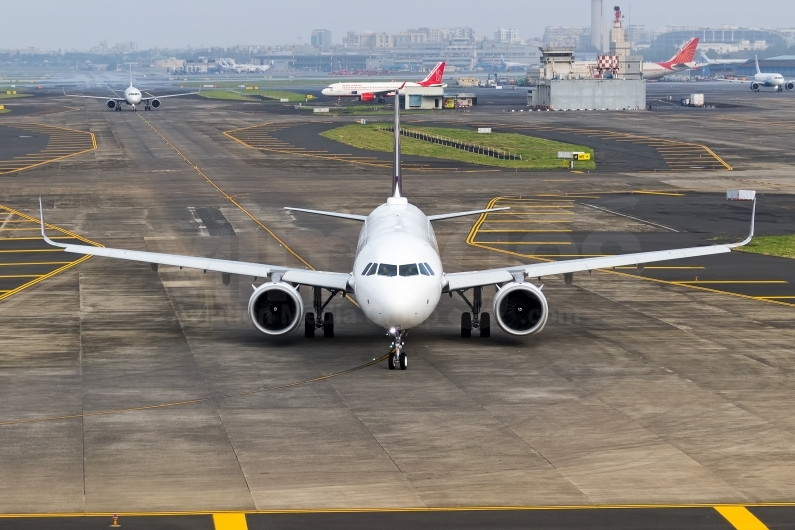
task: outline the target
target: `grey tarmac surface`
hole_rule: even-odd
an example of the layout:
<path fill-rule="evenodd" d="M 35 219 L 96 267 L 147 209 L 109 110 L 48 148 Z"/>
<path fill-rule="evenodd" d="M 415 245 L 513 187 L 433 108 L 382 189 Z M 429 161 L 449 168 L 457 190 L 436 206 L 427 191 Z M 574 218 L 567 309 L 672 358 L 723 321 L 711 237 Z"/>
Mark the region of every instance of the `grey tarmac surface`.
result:
<path fill-rule="evenodd" d="M 552 313 L 547 329 L 536 337 L 516 338 L 495 330 L 490 340 L 458 337 L 462 301 L 445 297 L 435 315 L 408 338 L 410 369 L 391 373 L 383 362 L 346 374 L 308 382 L 371 362 L 386 353 L 386 337 L 347 300 L 332 301 L 337 324 L 335 339 L 265 338 L 252 330 L 244 314 L 253 279 L 237 278 L 226 288 L 218 275 L 94 258 L 0 302 L 0 476 L 1 513 L 193 512 L 357 508 L 371 509 L 487 506 L 747 504 L 794 501 L 795 431 L 792 342 L 794 307 L 603 272 L 577 276 L 573 287 L 556 278 L 543 278 Z M 109 112 L 91 104 L 35 118 L 38 122 L 90 131 L 97 136 L 98 150 L 3 179 L 0 203 L 35 216 L 38 196 L 44 196 L 46 221 L 108 246 L 304 266 L 285 246 L 317 269 L 350 270 L 359 227 L 356 223 L 284 212 L 283 205 L 365 213 L 383 200 L 389 189 L 389 170 L 251 149 L 224 137 L 222 132 L 274 120 L 289 123 L 304 116 L 233 113 L 217 102 L 171 100 L 157 112 Z M 680 212 L 661 222 L 688 231 L 683 237 L 706 243 L 709 235 L 743 235 L 748 216 L 721 198 L 727 188 L 754 188 L 774 196 L 759 232 L 792 224 L 790 195 L 795 189 L 786 134 L 765 135 L 769 121 L 792 129 L 793 99 L 786 96 L 758 107 L 753 121 L 724 110 L 709 116 L 683 113 L 496 113 L 493 120 L 511 124 L 568 125 L 626 131 L 707 144 L 734 167 L 733 171 L 604 172 L 600 173 L 408 171 L 405 178 L 408 197 L 429 213 L 480 208 L 495 196 L 585 195 L 627 197 L 636 189 L 686 194 L 679 202 L 637 202 L 636 215 L 659 221 L 664 211 Z M 474 218 L 437 223 L 437 234 L 448 271 L 516 264 L 518 257 L 465 245 Z M 669 234 L 642 232 L 636 222 L 581 208 L 578 227 L 607 222 L 615 233 L 639 234 L 652 246 L 675 242 Z M 615 527 L 619 523 L 580 520 L 577 511 L 543 512 L 541 527 Z M 631 526 L 649 528 L 678 511 L 660 508 L 659 512 L 622 512 Z M 685 218 L 709 206 L 714 216 L 695 233 Z M 469 513 L 432 514 L 449 522 L 481 520 Z M 462 125 L 476 115 L 455 113 L 432 118 Z M 722 519 L 692 522 L 694 528 L 727 528 Z M 332 514 L 320 514 L 324 524 L 360 524 Z M 732 254 L 724 258 L 739 271 L 749 256 Z M 227 196 L 281 238 L 280 244 Z M 416 526 L 439 527 L 439 519 L 418 520 Z M 250 528 L 256 527 L 263 515 L 248 515 Z M 361 515 L 364 525 L 387 517 Z M 257 390 L 306 381 L 289 389 Z"/>

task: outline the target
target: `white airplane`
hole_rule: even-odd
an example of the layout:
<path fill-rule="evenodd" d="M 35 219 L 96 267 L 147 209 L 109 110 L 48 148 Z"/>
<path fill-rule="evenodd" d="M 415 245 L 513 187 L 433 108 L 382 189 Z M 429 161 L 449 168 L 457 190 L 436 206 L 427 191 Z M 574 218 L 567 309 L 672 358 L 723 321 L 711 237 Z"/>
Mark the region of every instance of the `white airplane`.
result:
<path fill-rule="evenodd" d="M 236 73 L 265 73 L 273 66 L 270 64 L 262 65 L 235 63 L 233 59 L 225 59 L 221 58 L 217 62 L 222 71 L 233 71 Z"/>
<path fill-rule="evenodd" d="M 716 65 L 739 64 L 748 62 L 746 59 L 710 59 L 704 51 L 699 51 L 703 61 L 696 66 L 703 67 L 703 66 Z"/>
<path fill-rule="evenodd" d="M 121 105 L 125 104 L 132 107 L 132 110 L 137 112 L 136 106 L 143 102 L 145 111 L 158 108 L 162 105 L 160 100 L 164 98 L 175 97 L 197 94 L 200 92 L 182 93 L 159 96 L 155 96 L 147 92 L 148 96 L 144 97 L 141 90 L 133 86 L 132 75 L 132 71 L 130 66 L 130 85 L 124 91 L 122 96 L 112 89 L 108 88 L 117 96 L 114 98 L 109 98 L 101 96 L 73 95 L 65 93 L 65 87 L 63 91 L 65 96 L 95 99 L 107 99 L 106 106 L 112 110 L 121 111 Z"/>
<path fill-rule="evenodd" d="M 467 303 L 472 311 L 461 314 L 461 336 L 470 337 L 473 328 L 479 329 L 481 337 L 490 337 L 491 320 L 488 312 L 482 312 L 482 288 L 489 286 L 498 287 L 493 303 L 493 311 L 500 328 L 511 335 L 524 336 L 540 332 L 548 320 L 548 303 L 541 286 L 531 283 L 528 279 L 563 274 L 568 284 L 575 272 L 631 265 L 640 266 L 645 263 L 726 253 L 750 242 L 753 236 L 756 203 L 754 198 L 750 232 L 746 239 L 737 243 L 513 266 L 495 269 L 445 274 L 432 224 L 441 220 L 507 209 L 499 208 L 432 215 L 427 215 L 404 198 L 400 159 L 399 105 L 395 107 L 394 170 L 391 196 L 367 216 L 296 208 L 285 208 L 292 211 L 348 219 L 362 224 L 352 272 L 326 272 L 255 263 L 59 243 L 46 237 L 42 203 L 40 198 L 41 232 L 46 243 L 70 253 L 101 256 L 147 263 L 156 271 L 159 265 L 175 266 L 222 273 L 223 284 L 228 285 L 233 274 L 267 279 L 265 283 L 253 286 L 253 292 L 248 303 L 248 315 L 254 327 L 266 335 L 283 335 L 304 327 L 306 337 L 313 337 L 316 329 L 323 329 L 325 338 L 334 336 L 333 313 L 326 313 L 320 318 L 325 307 L 334 296 L 341 293 L 353 293 L 365 317 L 387 330 L 392 341 L 388 362 L 389 369 L 407 369 L 407 357 L 404 340 L 409 330 L 423 323 L 435 311 L 443 293 L 458 293 Z M 313 290 L 313 312 L 304 313 L 304 303 L 299 290 L 300 285 Z M 322 296 L 323 288 L 331 293 L 324 304 Z M 471 302 L 464 296 L 469 289 L 473 293 Z"/>
<path fill-rule="evenodd" d="M 757 56 L 755 56 L 756 73 L 752 79 L 745 79 L 741 80 L 735 79 L 725 79 L 721 81 L 729 82 L 750 83 L 750 89 L 758 93 L 761 87 L 766 87 L 775 88 L 775 92 L 783 92 L 784 89 L 789 90 L 795 89 L 795 81 L 791 80 L 787 81 L 781 74 L 775 73 L 762 73 L 760 69 Z"/>
<path fill-rule="evenodd" d="M 502 55 L 501 56 L 502 66 L 509 72 L 512 68 L 517 69 L 522 69 L 526 70 L 528 68 L 527 64 L 516 62 L 510 62 L 506 61 Z"/>
<path fill-rule="evenodd" d="M 344 97 L 355 97 L 362 101 L 367 102 L 376 100 L 380 103 L 384 102 L 386 97 L 392 97 L 397 93 L 405 86 L 444 87 L 443 78 L 445 62 L 439 62 L 428 75 L 421 82 L 372 82 L 368 83 L 356 82 L 342 82 L 334 83 L 323 89 L 321 93 L 326 96 L 330 96 L 339 98 Z"/>

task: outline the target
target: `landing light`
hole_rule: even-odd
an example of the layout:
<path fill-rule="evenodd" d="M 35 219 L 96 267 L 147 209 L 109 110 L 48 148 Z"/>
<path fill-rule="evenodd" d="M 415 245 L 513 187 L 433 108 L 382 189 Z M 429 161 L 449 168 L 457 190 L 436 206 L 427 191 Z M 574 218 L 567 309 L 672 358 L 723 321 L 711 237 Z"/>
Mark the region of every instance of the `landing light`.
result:
<path fill-rule="evenodd" d="M 396 329 L 395 327 L 391 327 L 389 330 L 389 333 L 393 335 L 395 334 L 397 330 Z"/>

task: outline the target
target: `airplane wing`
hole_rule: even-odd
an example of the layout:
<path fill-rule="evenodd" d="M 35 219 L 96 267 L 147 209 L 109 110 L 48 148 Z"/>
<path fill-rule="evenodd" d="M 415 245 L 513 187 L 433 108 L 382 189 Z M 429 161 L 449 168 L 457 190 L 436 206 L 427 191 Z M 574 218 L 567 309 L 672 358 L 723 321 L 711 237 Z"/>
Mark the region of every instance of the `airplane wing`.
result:
<path fill-rule="evenodd" d="M 149 95 L 152 97 L 142 98 L 144 100 L 158 99 L 162 99 L 172 97 L 178 97 L 183 96 L 200 94 L 200 91 L 197 91 L 197 92 L 173 94 L 159 96 Z"/>
<path fill-rule="evenodd" d="M 124 99 L 123 97 L 101 96 L 79 95 L 69 94 L 66 93 L 64 87 L 63 92 L 64 96 L 73 97 L 96 99 L 108 100 L 123 101 Z"/>
<path fill-rule="evenodd" d="M 166 265 L 232 274 L 264 278 L 270 277 L 274 274 L 280 274 L 283 281 L 341 291 L 351 291 L 348 285 L 351 278 L 351 273 L 339 273 L 300 269 L 245 262 L 178 255 L 110 248 L 58 243 L 46 237 L 42 203 L 40 198 L 41 231 L 44 241 L 52 246 L 62 248 L 66 252 L 87 255 L 99 256 L 151 264 L 154 269 L 158 265 Z"/>
<path fill-rule="evenodd" d="M 733 249 L 748 244 L 753 238 L 756 201 L 754 200 L 750 232 L 747 238 L 740 243 L 687 248 L 591 258 L 577 259 L 479 271 L 445 274 L 445 279 L 447 283 L 445 290 L 450 291 L 503 283 L 513 281 L 518 278 L 535 277 L 563 274 L 622 266 L 635 265 L 677 259 L 703 256 L 730 252 Z"/>

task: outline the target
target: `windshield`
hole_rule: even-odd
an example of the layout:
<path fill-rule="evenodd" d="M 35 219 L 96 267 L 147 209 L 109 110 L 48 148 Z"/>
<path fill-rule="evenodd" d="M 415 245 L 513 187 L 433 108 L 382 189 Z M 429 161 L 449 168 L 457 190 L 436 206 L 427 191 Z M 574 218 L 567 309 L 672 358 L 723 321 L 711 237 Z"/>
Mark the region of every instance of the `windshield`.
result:
<path fill-rule="evenodd" d="M 385 264 L 381 263 L 378 267 L 378 275 L 383 276 L 393 277 L 397 275 L 397 265 Z"/>
<path fill-rule="evenodd" d="M 417 264 L 407 264 L 403 265 L 400 265 L 399 270 L 400 276 L 406 277 L 409 276 L 414 276 L 419 274 L 419 270 Z"/>

